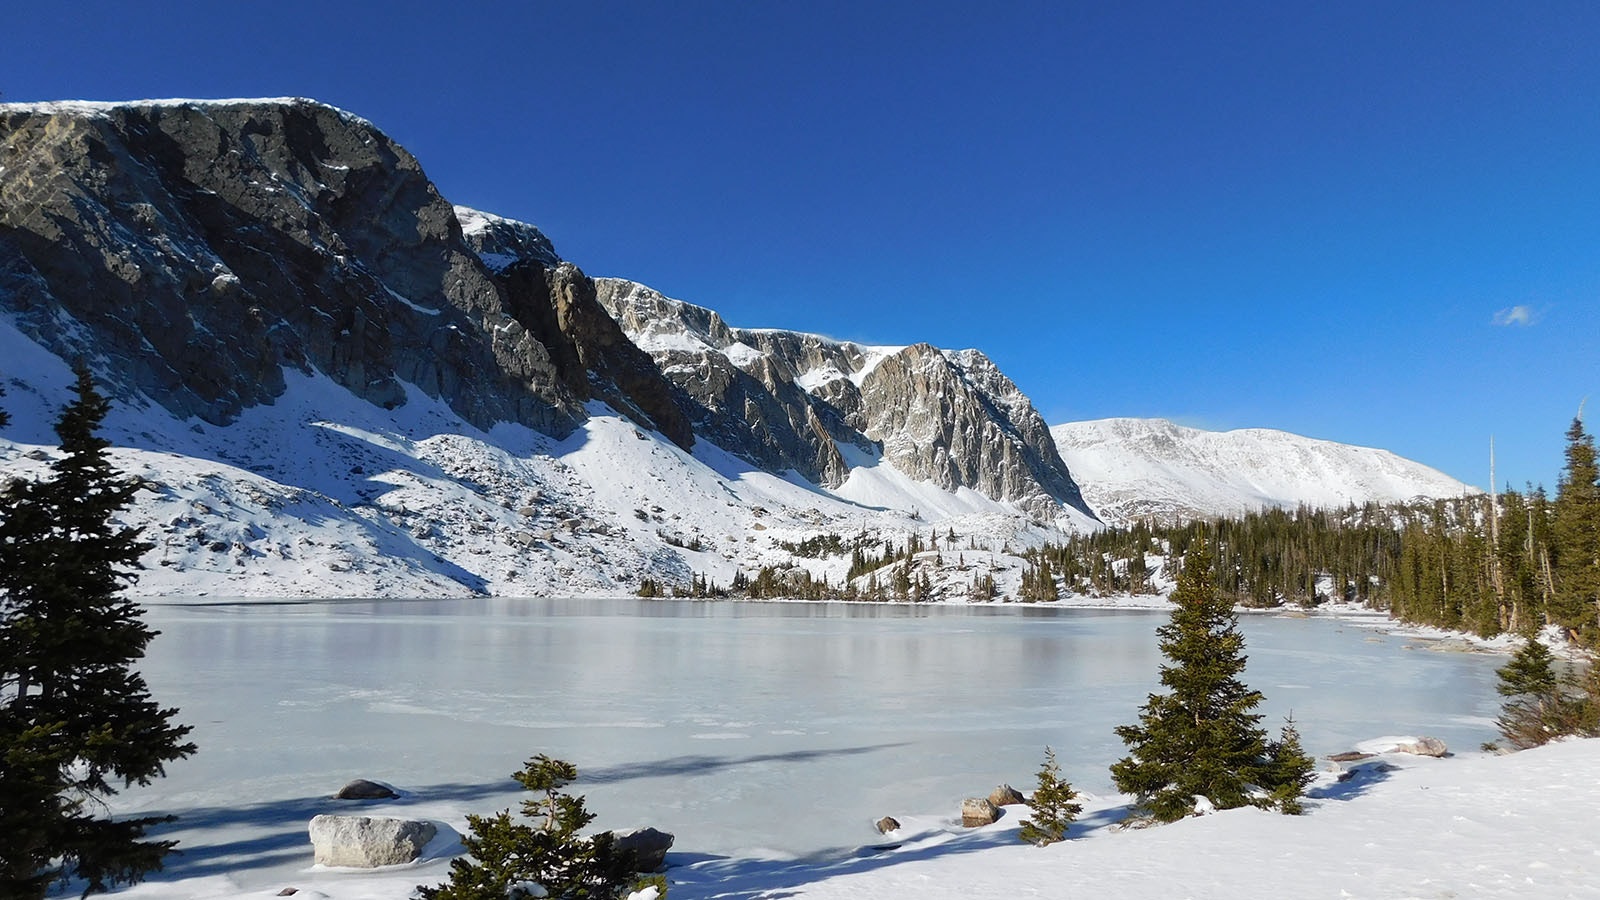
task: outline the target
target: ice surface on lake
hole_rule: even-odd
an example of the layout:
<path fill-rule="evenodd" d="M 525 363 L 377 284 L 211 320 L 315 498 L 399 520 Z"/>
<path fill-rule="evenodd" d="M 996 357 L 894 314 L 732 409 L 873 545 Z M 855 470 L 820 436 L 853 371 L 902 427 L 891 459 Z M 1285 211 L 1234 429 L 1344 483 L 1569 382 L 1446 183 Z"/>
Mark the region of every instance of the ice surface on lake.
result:
<path fill-rule="evenodd" d="M 1124 750 L 1111 729 L 1130 721 L 1158 682 L 1154 632 L 1164 613 L 1090 610 L 638 601 L 473 599 L 448 601 L 153 606 L 148 621 L 161 631 L 143 668 L 160 703 L 179 706 L 201 751 L 152 787 L 123 795 L 118 810 L 174 812 L 186 855 L 168 860 L 177 877 L 234 871 L 242 887 L 272 883 L 311 864 L 304 823 L 317 812 L 356 810 L 325 798 L 354 777 L 382 780 L 407 792 L 399 802 L 361 807 L 361 812 L 422 816 L 464 827 L 462 815 L 514 807 L 522 799 L 507 776 L 538 752 L 575 762 L 597 827 L 654 826 L 677 834 L 674 853 L 806 856 L 877 842 L 871 823 L 882 815 L 957 813 L 960 800 L 1007 782 L 1027 789 L 1048 745 L 1055 747 L 1065 775 L 1080 791 L 1110 793 L 1108 767 Z M 1310 752 L 1327 755 L 1381 734 L 1427 734 L 1469 751 L 1493 736 L 1495 656 L 1427 651 L 1427 645 L 1332 619 L 1253 615 L 1244 618 L 1250 658 L 1245 680 L 1267 696 L 1265 724 L 1274 731 L 1291 709 Z"/>

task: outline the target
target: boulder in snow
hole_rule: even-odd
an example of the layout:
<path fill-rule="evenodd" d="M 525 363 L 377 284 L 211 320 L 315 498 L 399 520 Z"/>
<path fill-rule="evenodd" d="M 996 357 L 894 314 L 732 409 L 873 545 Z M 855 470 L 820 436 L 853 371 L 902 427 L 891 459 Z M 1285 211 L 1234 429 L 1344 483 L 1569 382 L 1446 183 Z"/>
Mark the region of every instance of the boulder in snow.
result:
<path fill-rule="evenodd" d="M 334 799 L 351 800 L 394 799 L 400 795 L 387 785 L 365 779 L 356 779 L 347 783 L 334 795 Z"/>
<path fill-rule="evenodd" d="M 674 843 L 674 835 L 650 827 L 621 830 L 615 830 L 611 832 L 615 848 L 619 853 L 630 854 L 634 857 L 634 870 L 640 872 L 653 872 L 659 870 L 665 863 L 665 855 Z"/>
<path fill-rule="evenodd" d="M 1448 749 L 1442 740 L 1430 737 L 1421 737 L 1410 735 L 1402 736 L 1385 736 L 1361 742 L 1355 747 L 1356 751 L 1372 754 L 1399 753 L 1436 757 L 1448 755 Z"/>
<path fill-rule="evenodd" d="M 1414 741 L 1401 744 L 1394 748 L 1396 752 L 1438 758 L 1448 755 L 1448 749 L 1444 741 L 1431 737 L 1421 737 Z"/>
<path fill-rule="evenodd" d="M 335 815 L 318 815 L 311 820 L 308 831 L 314 850 L 314 862 L 319 865 L 364 868 L 410 863 L 419 858 L 423 849 L 437 834 L 437 827 L 429 822 L 399 818 Z"/>
<path fill-rule="evenodd" d="M 886 816 L 876 822 L 875 826 L 881 834 L 887 834 L 891 832 L 899 830 L 902 824 L 892 817 Z"/>
<path fill-rule="evenodd" d="M 1000 807 L 1025 803 L 1026 801 L 1023 795 L 1009 784 L 1001 784 L 992 791 L 988 798 L 989 802 L 995 806 Z"/>
<path fill-rule="evenodd" d="M 961 814 L 963 827 L 972 828 L 991 824 L 999 818 L 1000 812 L 998 807 L 986 798 L 967 798 L 962 801 Z"/>

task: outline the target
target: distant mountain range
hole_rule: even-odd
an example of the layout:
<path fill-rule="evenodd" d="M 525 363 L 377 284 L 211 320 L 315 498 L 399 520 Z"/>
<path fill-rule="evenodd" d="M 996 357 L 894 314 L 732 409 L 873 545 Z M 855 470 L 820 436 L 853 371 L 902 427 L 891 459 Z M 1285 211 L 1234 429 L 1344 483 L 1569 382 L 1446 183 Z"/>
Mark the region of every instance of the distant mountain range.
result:
<path fill-rule="evenodd" d="M 1438 471 L 1383 450 L 1317 440 L 1267 428 L 1215 432 L 1180 426 L 1163 419 L 1114 418 L 1057 425 L 1050 430 L 1061 455 L 1082 485 L 1086 499 L 1107 524 L 1123 524 L 1146 518 L 1165 524 L 1214 516 L 1234 516 L 1268 507 L 1341 507 L 1373 501 L 1382 503 L 1457 497 L 1478 491 Z"/>
<path fill-rule="evenodd" d="M 1048 428 L 1026 396 L 979 350 L 867 346 L 793 332 L 730 327 L 714 312 L 621 279 L 590 279 L 533 226 L 447 203 L 411 155 L 364 119 L 310 100 L 0 104 L 0 364 L 14 421 L 0 442 L 0 465 L 14 473 L 38 471 L 54 442 L 48 424 L 66 396 L 67 360 L 85 359 L 117 404 L 107 430 L 122 463 L 151 488 L 131 515 L 153 541 L 141 593 L 350 596 L 632 593 L 644 578 L 682 585 L 696 572 L 723 583 L 765 565 L 842 581 L 848 557 L 795 551 L 818 534 L 903 543 L 912 531 L 942 537 L 945 548 L 985 553 L 1004 593 L 1022 547 L 1131 516 L 1208 515 L 1266 503 L 1387 499 L 1444 492 L 1440 474 L 1381 452 L 1324 444 L 1339 466 L 1312 464 L 1303 438 L 1221 452 L 1187 429 L 1095 423 Z M 975 574 L 936 555 L 929 565 L 936 595 L 961 597 Z"/>

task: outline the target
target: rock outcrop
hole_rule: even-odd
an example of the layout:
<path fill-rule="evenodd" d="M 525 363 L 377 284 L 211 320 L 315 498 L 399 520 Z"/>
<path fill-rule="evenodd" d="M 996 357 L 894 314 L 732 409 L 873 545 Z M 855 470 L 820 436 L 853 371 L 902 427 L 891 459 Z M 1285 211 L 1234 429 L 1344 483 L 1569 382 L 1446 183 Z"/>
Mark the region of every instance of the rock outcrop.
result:
<path fill-rule="evenodd" d="M 636 345 L 651 353 L 663 374 L 696 404 L 690 412 L 699 433 L 769 470 L 793 469 L 819 484 L 833 488 L 846 480 L 854 463 L 845 456 L 853 449 L 863 458 L 883 458 L 904 474 L 953 491 L 964 487 L 1020 506 L 1046 520 L 1064 504 L 1092 516 L 1050 437 L 1049 429 L 1025 396 L 978 350 L 943 351 L 926 344 L 897 347 L 868 346 L 790 331 L 730 328 L 716 312 L 666 297 L 632 281 L 597 278 L 598 298 Z"/>
<path fill-rule="evenodd" d="M 363 119 L 309 100 L 0 105 L 0 305 L 14 312 L 24 333 L 61 357 L 95 359 L 113 394 L 149 397 L 180 417 L 227 425 L 245 408 L 273 401 L 284 389 L 284 369 L 321 372 L 362 399 L 390 409 L 407 402 L 406 384 L 445 401 L 464 419 L 481 427 L 512 420 L 560 436 L 586 417 L 583 401 L 601 398 L 687 447 L 693 436 L 669 386 L 594 301 L 592 282 L 560 258 L 534 227 L 456 209 L 444 200 L 409 153 Z"/>
<path fill-rule="evenodd" d="M 417 860 L 426 846 L 437 834 L 437 826 L 429 822 L 397 818 L 335 815 L 318 815 L 309 822 L 308 832 L 314 851 L 314 861 L 317 865 L 364 868 L 404 864 Z"/>

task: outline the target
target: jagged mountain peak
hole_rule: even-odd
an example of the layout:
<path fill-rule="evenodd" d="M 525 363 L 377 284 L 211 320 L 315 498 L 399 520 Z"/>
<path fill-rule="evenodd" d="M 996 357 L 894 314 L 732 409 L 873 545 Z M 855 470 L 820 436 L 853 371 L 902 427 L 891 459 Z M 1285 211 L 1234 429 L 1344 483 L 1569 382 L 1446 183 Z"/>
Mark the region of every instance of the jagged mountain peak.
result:
<path fill-rule="evenodd" d="M 490 270 L 499 273 L 519 261 L 530 260 L 546 267 L 556 267 L 563 261 L 546 235 L 534 225 L 463 206 L 457 205 L 453 207 L 464 238 Z"/>
<path fill-rule="evenodd" d="M 1075 511 L 1081 525 L 1094 520 L 1033 406 L 984 354 L 974 350 L 944 351 L 929 344 L 871 345 L 781 329 L 731 327 L 718 314 L 627 280 L 596 280 L 599 298 L 637 345 L 651 353 L 664 373 L 698 404 L 697 420 L 714 441 L 771 469 L 791 468 L 814 482 L 836 489 L 846 484 L 857 464 L 850 448 L 865 452 L 874 463 L 886 461 L 905 474 L 952 491 L 969 489 L 1013 503 L 1043 521 Z"/>

